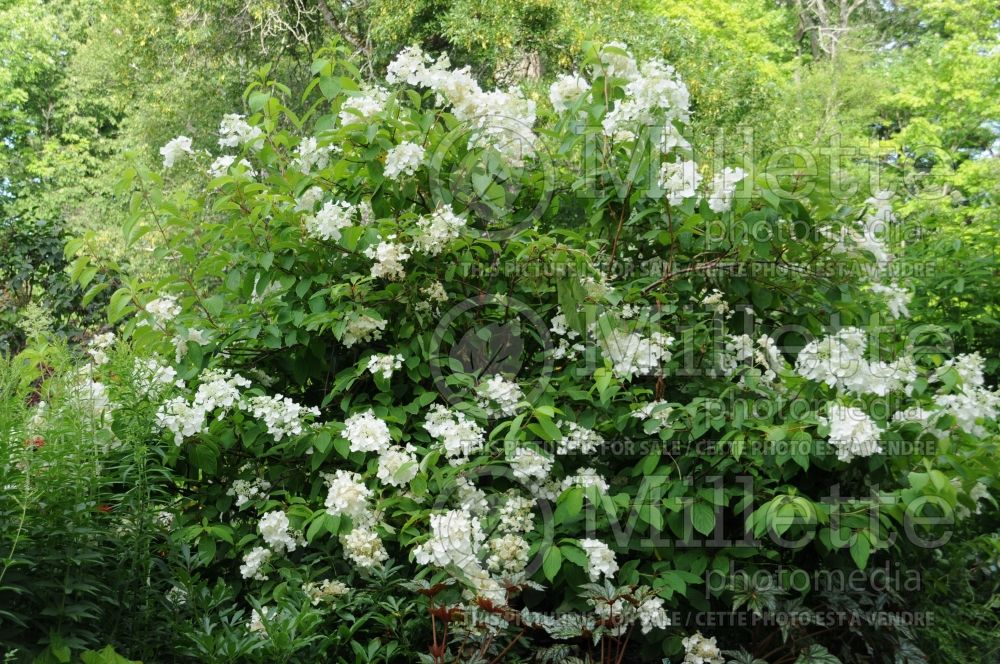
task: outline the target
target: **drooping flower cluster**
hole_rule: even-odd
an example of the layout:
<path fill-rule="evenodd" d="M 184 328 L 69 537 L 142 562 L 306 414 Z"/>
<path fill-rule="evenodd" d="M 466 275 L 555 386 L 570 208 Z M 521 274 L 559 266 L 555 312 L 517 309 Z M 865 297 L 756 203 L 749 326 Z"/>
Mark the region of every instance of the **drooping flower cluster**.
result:
<path fill-rule="evenodd" d="M 904 356 L 890 363 L 879 361 L 870 362 L 866 359 L 868 342 L 866 333 L 858 328 L 846 327 L 834 334 L 811 342 L 802 349 L 796 359 L 795 370 L 800 375 L 835 388 L 860 395 L 871 394 L 882 396 L 898 390 L 909 390 L 912 383 L 917 378 L 912 358 Z"/>
<path fill-rule="evenodd" d="M 611 361 L 613 373 L 619 377 L 629 379 L 635 376 L 655 375 L 661 372 L 663 364 L 671 359 L 672 355 L 668 348 L 673 344 L 674 338 L 658 332 L 653 332 L 647 336 L 636 331 L 630 332 L 616 327 L 610 330 L 601 330 L 597 337 L 604 355 Z"/>
<path fill-rule="evenodd" d="M 482 449 L 485 439 L 485 432 L 481 427 L 462 412 L 444 407 L 439 404 L 435 404 L 427 415 L 423 428 L 433 437 L 442 443 L 444 454 L 452 464 L 458 465 L 467 461 L 470 455 Z"/>
<path fill-rule="evenodd" d="M 455 214 L 449 205 L 441 205 L 428 217 L 421 217 L 417 222 L 416 227 L 417 231 L 414 237 L 414 246 L 419 250 L 431 256 L 439 255 L 449 242 L 459 237 L 466 224 L 465 219 Z"/>
<path fill-rule="evenodd" d="M 559 421 L 556 426 L 567 431 L 557 443 L 556 454 L 569 454 L 573 453 L 592 454 L 604 443 L 604 439 L 596 432 L 573 422 L 565 422 Z"/>
<path fill-rule="evenodd" d="M 376 417 L 373 410 L 369 410 L 349 417 L 344 423 L 343 437 L 349 441 L 351 452 L 372 452 L 381 453 L 387 449 L 391 443 L 391 436 L 386 422 Z"/>
<path fill-rule="evenodd" d="M 258 528 L 266 544 L 276 553 L 293 552 L 302 541 L 289 532 L 290 525 L 287 515 L 280 511 L 272 511 L 262 516 L 258 524 Z"/>
<path fill-rule="evenodd" d="M 402 175 L 410 176 L 416 173 L 423 160 L 425 151 L 423 147 L 407 140 L 389 150 L 386 156 L 386 163 L 384 173 L 385 177 L 397 181 Z"/>
<path fill-rule="evenodd" d="M 335 241 L 340 239 L 342 235 L 341 231 L 353 224 L 353 218 L 356 212 L 355 206 L 345 201 L 327 201 L 315 215 L 306 217 L 305 222 L 307 232 L 314 237 L 321 240 Z"/>
<path fill-rule="evenodd" d="M 179 136 L 167 142 L 164 146 L 160 148 L 159 152 L 163 157 L 163 166 L 168 169 L 173 167 L 177 159 L 186 154 L 193 154 L 192 145 L 192 139 L 185 136 Z"/>
<path fill-rule="evenodd" d="M 263 421 L 269 433 L 278 441 L 287 436 L 293 436 L 300 435 L 304 429 L 304 420 L 306 416 L 318 417 L 320 413 L 319 408 L 302 406 L 291 399 L 278 394 L 273 396 L 260 395 L 252 397 L 246 400 L 246 408 L 257 418 Z"/>
<path fill-rule="evenodd" d="M 512 416 L 516 414 L 519 406 L 524 400 L 524 393 L 516 382 L 508 380 L 500 374 L 496 374 L 477 387 L 478 405 L 485 410 L 490 417 L 505 416 Z"/>
<path fill-rule="evenodd" d="M 343 470 L 338 470 L 333 474 L 327 476 L 328 490 L 325 505 L 327 512 L 333 516 L 347 516 L 356 521 L 364 521 L 369 513 L 368 499 L 372 496 L 372 491 L 365 484 L 361 475 L 355 472 Z"/>
<path fill-rule="evenodd" d="M 610 580 L 618 569 L 614 553 L 603 541 L 587 538 L 579 540 L 580 546 L 587 555 L 588 567 L 587 572 L 591 580 L 595 582 L 603 576 Z"/>
<path fill-rule="evenodd" d="M 838 403 L 831 403 L 828 408 L 828 420 L 830 428 L 829 442 L 836 450 L 838 460 L 848 462 L 857 457 L 864 457 L 883 452 L 879 442 L 882 431 L 877 425 L 865 412 L 858 408 L 845 406 Z"/>
<path fill-rule="evenodd" d="M 374 375 L 381 375 L 384 379 L 389 380 L 394 372 L 402 366 L 403 356 L 399 354 L 375 354 L 370 357 L 367 364 L 367 370 Z"/>
<path fill-rule="evenodd" d="M 684 664 L 724 664 L 725 660 L 720 649 L 717 645 L 715 637 L 707 638 L 702 635 L 700 631 L 681 640 L 685 651 Z"/>

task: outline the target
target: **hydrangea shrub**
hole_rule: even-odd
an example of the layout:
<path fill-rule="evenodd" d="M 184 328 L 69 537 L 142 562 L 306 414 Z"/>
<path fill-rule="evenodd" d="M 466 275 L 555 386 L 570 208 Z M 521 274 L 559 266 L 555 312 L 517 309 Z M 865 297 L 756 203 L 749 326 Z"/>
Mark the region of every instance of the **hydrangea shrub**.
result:
<path fill-rule="evenodd" d="M 318 602 L 371 583 L 387 564 L 408 569 L 413 596 L 428 604 L 427 661 L 503 661 L 533 641 L 541 652 L 615 661 L 723 662 L 722 648 L 754 650 L 752 626 L 707 636 L 677 619 L 696 611 L 774 608 L 732 577 L 762 569 L 866 568 L 876 558 L 931 545 L 951 519 L 979 508 L 995 466 L 997 392 L 984 385 L 980 356 L 947 357 L 937 331 L 906 324 L 908 294 L 892 271 L 892 209 L 884 192 L 855 207 L 831 200 L 819 176 L 755 172 L 751 164 L 703 163 L 684 135 L 692 110 L 684 82 L 662 61 L 637 62 L 621 43 L 590 49 L 578 73 L 558 77 L 545 100 L 512 90 L 483 90 L 470 72 L 411 48 L 400 53 L 381 82 L 363 81 L 341 52 L 329 51 L 313 64 L 314 78 L 300 95 L 262 73 L 246 94 L 247 111 L 223 117 L 218 137 L 179 137 L 163 147 L 163 173 L 133 168 L 121 184 L 133 196 L 128 238 L 153 246 L 169 276 L 154 284 L 127 280 L 111 298 L 110 318 L 124 323 L 134 343 L 172 362 L 181 381 L 161 400 L 157 418 L 188 497 L 176 518 L 176 536 L 196 547 L 205 562 L 263 608 L 253 628 L 262 633 L 281 615 L 267 607 L 296 589 Z M 177 167 L 202 169 L 206 184 L 199 191 L 171 191 L 168 173 Z M 809 637 L 789 650 L 830 655 Z M 823 600 L 798 588 L 806 607 Z"/>

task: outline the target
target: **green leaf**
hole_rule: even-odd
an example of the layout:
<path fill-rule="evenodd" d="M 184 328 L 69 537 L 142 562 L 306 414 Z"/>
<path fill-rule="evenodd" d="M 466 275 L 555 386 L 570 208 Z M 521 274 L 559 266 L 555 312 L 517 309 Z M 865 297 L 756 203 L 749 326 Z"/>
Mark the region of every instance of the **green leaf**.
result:
<path fill-rule="evenodd" d="M 714 530 L 716 521 L 716 515 L 713 507 L 703 502 L 694 502 L 692 509 L 692 523 L 695 530 L 703 535 L 708 535 Z"/>
<path fill-rule="evenodd" d="M 550 582 L 554 580 L 560 569 L 562 564 L 562 555 L 559 547 L 550 545 L 543 558 L 543 571 L 544 575 Z"/>

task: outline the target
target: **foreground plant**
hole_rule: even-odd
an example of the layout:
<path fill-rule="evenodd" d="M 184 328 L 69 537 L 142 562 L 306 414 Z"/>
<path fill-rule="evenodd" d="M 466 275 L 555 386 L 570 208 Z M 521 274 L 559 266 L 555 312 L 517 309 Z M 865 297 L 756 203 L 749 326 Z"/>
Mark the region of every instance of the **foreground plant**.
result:
<path fill-rule="evenodd" d="M 621 44 L 591 50 L 580 74 L 556 81 L 547 111 L 516 90 L 483 90 L 468 71 L 410 48 L 389 65 L 385 86 L 358 80 L 354 68 L 332 51 L 314 64 L 315 76 L 296 105 L 288 88 L 262 74 L 246 93 L 249 114 L 223 117 L 219 137 L 180 137 L 163 147 L 164 167 L 204 169 L 205 189 L 170 193 L 162 175 L 133 168 L 121 186 L 133 192 L 129 239 L 149 238 L 173 276 L 155 284 L 130 281 L 111 296 L 110 314 L 141 348 L 172 356 L 184 385 L 158 403 L 158 426 L 177 445 L 171 457 L 189 496 L 175 531 L 260 605 L 250 629 L 270 636 L 289 586 L 366 588 L 386 564 L 406 565 L 428 604 L 428 661 L 511 661 L 535 651 L 605 662 L 663 659 L 722 662 L 716 641 L 673 625 L 670 615 L 745 605 L 733 589 L 708 589 L 704 574 L 767 567 L 867 567 L 871 556 L 932 544 L 927 520 L 978 508 L 994 475 L 998 394 L 984 385 L 981 357 L 945 358 L 932 330 L 909 330 L 905 324 L 907 294 L 892 273 L 891 210 L 883 193 L 858 208 L 836 207 L 801 173 L 781 177 L 720 164 L 710 173 L 683 135 L 691 112 L 685 85 L 665 62 L 636 62 Z M 851 647 L 808 625 L 781 633 L 785 657 Z M 758 624 L 718 634 L 723 647 L 759 656 L 774 650 L 773 629 Z M 905 631 L 888 629 L 886 656 L 908 640 Z M 223 149 L 216 157 L 194 147 L 212 141 Z M 804 603 L 822 599 L 799 588 Z"/>

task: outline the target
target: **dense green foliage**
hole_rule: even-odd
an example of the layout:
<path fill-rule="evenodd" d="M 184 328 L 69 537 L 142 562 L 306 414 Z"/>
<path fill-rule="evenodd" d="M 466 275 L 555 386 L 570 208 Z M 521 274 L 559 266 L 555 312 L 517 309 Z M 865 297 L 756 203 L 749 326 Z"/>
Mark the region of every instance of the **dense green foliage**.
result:
<path fill-rule="evenodd" d="M 75 662 L 166 661 L 438 661 L 434 646 L 465 662 L 473 653 L 438 632 L 475 582 L 414 561 L 413 549 L 428 539 L 430 514 L 468 502 L 462 477 L 480 483 L 492 500 L 523 483 L 510 476 L 511 451 L 525 447 L 550 452 L 574 421 L 611 441 L 661 441 L 671 452 L 555 458 L 556 479 L 594 467 L 611 485 L 605 494 L 577 486 L 557 493 L 528 540 L 532 565 L 510 598 L 514 609 L 585 612 L 608 591 L 639 603 L 648 587 L 674 614 L 671 628 L 621 637 L 604 624 L 590 646 L 582 626 L 501 630 L 486 642 L 469 637 L 486 661 L 527 661 L 531 655 L 681 661 L 684 637 L 698 630 L 716 636 L 732 662 L 987 662 L 1000 654 L 996 503 L 976 492 L 997 489 L 997 432 L 944 415 L 932 430 L 892 421 L 892 413 L 964 392 L 963 376 L 940 366 L 956 353 L 980 353 L 989 385 L 1000 376 L 1000 16 L 990 0 L 731 0 L 329 1 L 323 0 L 0 0 L 0 487 L 0 652 L 14 661 Z M 723 213 L 693 199 L 669 206 L 654 195 L 661 154 L 602 134 L 600 125 L 625 83 L 590 76 L 599 45 L 612 41 L 674 65 L 690 91 L 690 121 L 677 122 L 706 181 L 732 164 L 750 169 L 753 194 Z M 538 108 L 539 159 L 522 166 L 473 141 L 464 119 L 423 86 L 389 85 L 392 100 L 361 126 L 337 117 L 345 101 L 380 83 L 398 51 L 413 44 L 469 69 L 485 88 L 518 87 Z M 877 360 L 914 357 L 921 379 L 884 399 L 831 388 L 795 373 L 795 357 L 807 342 L 846 325 L 867 329 Z M 896 259 L 884 276 L 912 291 L 908 319 L 894 321 L 870 285 L 871 253 L 831 254 L 824 232 L 849 228 L 872 213 L 869 195 L 892 190 L 895 219 L 883 241 Z M 553 356 L 552 318 L 563 312 L 570 330 L 673 335 L 676 346 L 657 377 L 616 375 L 607 345 L 594 343 L 576 359 Z M 391 559 L 384 569 L 362 570 L 344 554 L 343 538 L 357 524 L 325 510 L 326 472 L 359 471 L 376 494 L 377 532 Z M 194 403 L 206 369 L 229 369 L 251 380 L 238 407 L 209 412 L 205 428 L 177 443 L 163 429 L 166 400 Z M 413 445 L 420 467 L 403 491 L 378 479 L 379 456 L 350 450 L 344 421 L 368 409 L 388 424 L 394 445 Z M 928 626 L 684 625 L 691 616 L 842 613 L 920 611 L 935 616 Z M 468 224 L 437 253 L 412 250 L 402 279 L 378 278 L 365 251 L 393 239 L 418 247 L 421 225 L 445 202 Z M 845 462 L 834 457 L 824 417 L 835 402 L 867 409 L 894 452 Z M 433 402 L 455 406 L 485 429 L 487 446 L 460 466 L 449 464 L 423 424 Z M 740 377 L 715 372 L 729 336 L 772 334 L 783 354 L 775 383 L 750 366 Z M 279 510 L 309 544 L 266 561 L 267 580 L 240 577 L 240 562 L 261 541 L 260 518 Z M 904 536 L 908 506 L 922 499 L 963 515 L 950 544 L 923 549 Z M 279 394 L 319 410 L 318 427 L 278 437 L 248 400 Z M 320 238 L 300 202 L 311 186 L 371 217 Z M 585 514 L 619 558 L 614 589 L 586 588 Z M 474 398 L 483 380 L 496 373 L 515 377 L 527 396 L 512 417 L 490 416 Z M 577 70 L 589 78 L 585 129 L 550 107 L 549 83 Z M 264 146 L 218 149 L 219 121 L 240 112 L 267 137 Z M 416 176 L 386 176 L 387 152 L 404 140 L 421 144 L 427 155 Z M 864 571 L 862 588 L 826 592 L 795 585 L 794 575 Z M 717 528 L 762 536 L 761 546 L 676 546 Z M 824 499 L 832 486 L 859 498 L 839 546 L 835 510 Z M 920 587 L 873 589 L 880 565 L 897 574 L 920 570 Z M 387 323 L 380 338 L 349 344 L 352 326 L 366 315 Z M 404 357 L 390 381 L 366 369 L 373 352 Z M 195 147 L 165 171 L 159 149 L 180 134 Z M 336 149 L 306 168 L 295 152 L 311 137 Z M 215 154 L 249 159 L 252 176 L 239 165 L 205 176 Z M 659 399 L 668 403 L 670 426 L 634 414 Z M 187 382 L 149 387 L 151 360 Z M 233 482 L 268 484 L 270 491 L 238 504 Z M 348 592 L 316 601 L 314 582 L 344 580 Z M 728 318 L 702 303 L 715 289 L 733 312 Z M 62 346 L 67 341 L 111 356 L 104 363 Z M 665 532 L 675 546 L 641 545 L 649 531 Z M 115 407 L 94 411 L 93 379 Z M 143 309 L 159 298 L 170 314 L 165 323 Z M 104 350 L 97 333 L 113 328 L 122 341 Z M 792 547 L 775 544 L 774 534 L 811 540 Z M 766 446 L 784 444 L 798 453 L 765 453 Z M 427 588 L 413 577 L 455 584 Z M 738 482 L 755 482 L 750 502 Z M 449 301 L 432 302 L 439 282 Z M 721 439 L 725 453 L 700 446 Z"/>

